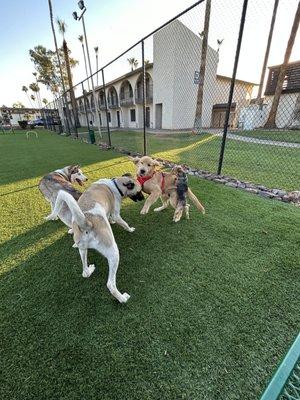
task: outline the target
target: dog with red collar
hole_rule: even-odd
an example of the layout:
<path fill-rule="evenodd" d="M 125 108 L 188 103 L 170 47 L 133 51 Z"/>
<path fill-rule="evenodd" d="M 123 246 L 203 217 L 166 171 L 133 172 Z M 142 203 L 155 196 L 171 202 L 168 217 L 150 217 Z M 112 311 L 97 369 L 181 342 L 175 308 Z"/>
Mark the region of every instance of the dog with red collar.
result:
<path fill-rule="evenodd" d="M 162 164 L 156 160 L 148 156 L 140 157 L 128 157 L 135 164 L 137 172 L 137 179 L 141 185 L 143 191 L 149 195 L 141 211 L 141 214 L 147 214 L 151 206 L 161 197 L 162 206 L 154 209 L 155 213 L 161 211 L 167 208 L 170 204 L 175 210 L 173 221 L 177 222 L 178 221 L 176 210 L 178 206 L 177 179 L 176 174 L 159 171 L 157 168 L 162 167 Z M 193 193 L 189 187 L 187 190 L 187 197 L 189 197 L 200 212 L 205 213 L 204 208 L 197 198 Z"/>

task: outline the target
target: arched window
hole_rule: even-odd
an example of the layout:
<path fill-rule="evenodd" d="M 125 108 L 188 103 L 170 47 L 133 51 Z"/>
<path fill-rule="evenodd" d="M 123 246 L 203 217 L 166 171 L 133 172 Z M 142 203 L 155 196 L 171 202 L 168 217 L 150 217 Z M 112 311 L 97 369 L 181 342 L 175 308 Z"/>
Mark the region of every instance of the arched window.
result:
<path fill-rule="evenodd" d="M 125 81 L 123 81 L 121 86 L 120 93 L 120 105 L 125 106 L 129 105 L 128 106 L 133 104 L 133 90 L 131 85 L 129 81 L 127 80 Z"/>

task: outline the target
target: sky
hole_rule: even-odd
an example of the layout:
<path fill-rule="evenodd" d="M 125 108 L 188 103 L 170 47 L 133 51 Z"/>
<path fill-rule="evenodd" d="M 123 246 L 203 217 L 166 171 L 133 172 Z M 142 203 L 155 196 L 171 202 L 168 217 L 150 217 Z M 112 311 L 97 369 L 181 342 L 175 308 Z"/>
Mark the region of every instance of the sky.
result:
<path fill-rule="evenodd" d="M 0 47 L 1 51 L 0 74 L 0 105 L 11 106 L 15 101 L 20 101 L 26 106 L 31 106 L 21 90 L 23 85 L 28 86 L 33 80 L 34 67 L 29 57 L 29 49 L 39 44 L 53 49 L 53 40 L 49 17 L 48 0 L 28 0 L 24 3 L 19 0 L 8 0 L 1 3 L 0 24 Z M 85 3 L 87 7 L 85 18 L 93 71 L 95 71 L 95 62 L 94 47 L 99 46 L 99 66 L 104 65 L 124 50 L 155 29 L 163 23 L 194 3 L 188 0 L 102 0 L 87 0 Z M 249 0 L 237 77 L 245 80 L 259 82 L 274 0 Z M 219 55 L 218 74 L 231 76 L 243 0 L 212 0 L 209 41 L 210 47 L 217 48 L 217 39 L 224 39 Z M 52 0 L 54 18 L 62 18 L 67 24 L 66 40 L 74 58 L 79 60 L 79 64 L 73 71 L 73 81 L 75 85 L 86 77 L 81 45 L 77 38 L 82 32 L 82 24 L 73 19 L 72 12 L 77 9 L 77 1 L 67 0 Z M 282 63 L 298 0 L 280 0 L 268 66 Z M 128 58 L 133 56 L 141 61 L 141 48 L 137 47 L 105 71 L 105 79 L 109 80 L 129 71 Z M 197 34 L 203 30 L 205 4 L 201 4 L 180 19 L 186 25 Z M 298 32 L 290 61 L 300 60 L 300 32 Z M 148 39 L 145 43 L 146 58 L 152 61 L 152 40 Z M 53 96 L 45 88 L 41 88 L 41 95 L 51 101 Z M 57 34 L 60 43 L 62 38 Z"/>

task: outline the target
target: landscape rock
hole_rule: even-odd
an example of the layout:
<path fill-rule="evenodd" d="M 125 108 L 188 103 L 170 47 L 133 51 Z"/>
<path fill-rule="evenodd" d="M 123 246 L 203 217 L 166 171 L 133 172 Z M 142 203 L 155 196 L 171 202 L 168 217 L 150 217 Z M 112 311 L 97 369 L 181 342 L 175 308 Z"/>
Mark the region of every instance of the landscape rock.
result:
<path fill-rule="evenodd" d="M 246 187 L 245 190 L 246 191 L 250 193 L 254 193 L 254 194 L 258 193 L 258 190 L 254 188 L 250 187 Z"/>
<path fill-rule="evenodd" d="M 233 182 L 227 182 L 225 185 L 229 187 L 233 187 L 236 188 L 237 186 L 237 184 Z"/>

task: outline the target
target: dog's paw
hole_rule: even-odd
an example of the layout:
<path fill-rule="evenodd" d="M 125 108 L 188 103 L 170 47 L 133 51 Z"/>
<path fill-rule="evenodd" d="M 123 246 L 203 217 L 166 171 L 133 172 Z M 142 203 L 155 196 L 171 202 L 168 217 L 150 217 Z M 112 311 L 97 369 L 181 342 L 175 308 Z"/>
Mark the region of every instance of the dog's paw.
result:
<path fill-rule="evenodd" d="M 130 296 L 129 294 L 125 293 L 123 293 L 123 294 L 119 300 L 120 303 L 125 303 L 129 300 Z"/>
<path fill-rule="evenodd" d="M 73 229 L 72 228 L 68 230 L 68 234 L 73 234 Z"/>
<path fill-rule="evenodd" d="M 82 275 L 85 278 L 87 278 L 91 276 L 95 269 L 95 265 L 93 264 L 89 265 L 88 267 L 83 270 Z"/>
<path fill-rule="evenodd" d="M 203 215 L 205 215 L 205 211 L 204 207 L 202 211 L 201 211 Z"/>
<path fill-rule="evenodd" d="M 144 215 L 148 213 L 148 210 L 142 209 L 140 213 L 142 215 Z"/>
<path fill-rule="evenodd" d="M 158 212 L 161 211 L 161 207 L 156 207 L 158 208 L 154 208 L 154 212 Z"/>
<path fill-rule="evenodd" d="M 135 228 L 134 227 L 130 227 L 126 230 L 131 233 L 135 231 Z"/>

